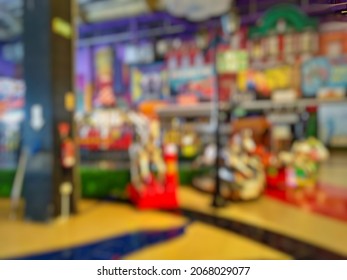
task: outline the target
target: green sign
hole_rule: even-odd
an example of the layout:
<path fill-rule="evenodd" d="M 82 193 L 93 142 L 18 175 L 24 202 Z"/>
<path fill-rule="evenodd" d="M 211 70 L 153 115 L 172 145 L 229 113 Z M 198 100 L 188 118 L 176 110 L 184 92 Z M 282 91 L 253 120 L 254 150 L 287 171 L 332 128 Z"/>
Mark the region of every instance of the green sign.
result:
<path fill-rule="evenodd" d="M 219 74 L 227 74 L 236 73 L 244 71 L 248 68 L 248 53 L 245 51 L 239 51 L 227 50 L 229 51 L 225 51 L 218 53 L 217 58 L 217 69 Z"/>

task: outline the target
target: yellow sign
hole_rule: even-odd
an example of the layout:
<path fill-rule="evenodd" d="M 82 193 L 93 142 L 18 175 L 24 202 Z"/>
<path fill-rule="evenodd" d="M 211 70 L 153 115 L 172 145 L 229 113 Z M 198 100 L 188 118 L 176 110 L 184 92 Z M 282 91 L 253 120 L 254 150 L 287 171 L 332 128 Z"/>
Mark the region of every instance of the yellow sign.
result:
<path fill-rule="evenodd" d="M 75 106 L 75 98 L 73 93 L 71 92 L 69 92 L 65 94 L 65 109 L 70 112 L 74 110 Z"/>
<path fill-rule="evenodd" d="M 270 93 L 276 90 L 289 88 L 293 87 L 294 80 L 293 73 L 293 69 L 287 65 L 286 65 L 276 67 L 267 69 L 263 71 L 258 71 L 250 70 L 244 71 L 238 74 L 237 81 L 238 88 L 242 91 L 245 91 L 252 88 L 262 93 Z"/>
<path fill-rule="evenodd" d="M 72 29 L 71 24 L 68 23 L 68 22 L 61 18 L 55 17 L 52 22 L 52 26 L 53 32 L 67 39 L 70 39 L 72 36 Z"/>

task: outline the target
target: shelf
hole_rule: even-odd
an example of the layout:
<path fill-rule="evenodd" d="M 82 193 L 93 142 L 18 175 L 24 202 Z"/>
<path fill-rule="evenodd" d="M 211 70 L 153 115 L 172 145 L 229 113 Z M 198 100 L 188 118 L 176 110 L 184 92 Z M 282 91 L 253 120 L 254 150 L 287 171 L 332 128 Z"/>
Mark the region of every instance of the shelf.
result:
<path fill-rule="evenodd" d="M 299 122 L 300 120 L 298 114 L 294 113 L 288 113 L 284 114 L 271 114 L 267 115 L 267 120 L 272 124 L 295 124 Z"/>
<path fill-rule="evenodd" d="M 347 99 L 337 100 L 320 100 L 315 98 L 312 98 L 308 99 L 304 99 L 296 100 L 292 102 L 283 102 L 268 100 L 258 100 L 242 102 L 237 106 L 245 110 L 262 110 L 279 109 L 283 108 L 284 109 L 296 109 L 305 108 L 311 106 L 316 106 L 328 104 L 337 104 L 346 103 L 347 105 Z"/>
<path fill-rule="evenodd" d="M 158 113 L 159 117 L 164 118 L 184 117 L 188 118 L 189 117 L 210 117 L 213 111 L 214 107 L 214 103 L 210 102 L 206 102 L 204 103 L 200 103 L 192 105 L 171 105 L 158 109 L 157 113 Z M 227 107 L 227 103 L 220 103 L 220 109 L 224 109 L 224 111 Z"/>
<path fill-rule="evenodd" d="M 256 100 L 241 102 L 236 105 L 237 108 L 243 109 L 247 111 L 264 111 L 274 109 L 303 109 L 310 106 L 317 106 L 331 104 L 340 104 L 342 103 L 347 105 L 347 98 L 339 100 L 321 100 L 314 98 L 304 99 L 297 100 L 290 102 L 282 102 L 270 100 Z M 160 118 L 168 118 L 183 117 L 187 118 L 202 117 L 211 117 L 214 107 L 214 103 L 210 102 L 200 103 L 192 105 L 171 105 L 158 109 L 157 112 Z M 220 110 L 224 111 L 229 110 L 230 106 L 227 102 L 219 102 Z"/>
<path fill-rule="evenodd" d="M 211 134 L 211 135 L 215 133 L 215 128 L 210 125 L 206 124 L 207 125 L 197 125 L 195 131 L 202 134 Z M 231 124 L 227 123 L 228 124 L 224 124 L 220 125 L 219 132 L 220 130 L 220 134 L 225 135 L 231 134 L 232 133 L 232 129 Z"/>

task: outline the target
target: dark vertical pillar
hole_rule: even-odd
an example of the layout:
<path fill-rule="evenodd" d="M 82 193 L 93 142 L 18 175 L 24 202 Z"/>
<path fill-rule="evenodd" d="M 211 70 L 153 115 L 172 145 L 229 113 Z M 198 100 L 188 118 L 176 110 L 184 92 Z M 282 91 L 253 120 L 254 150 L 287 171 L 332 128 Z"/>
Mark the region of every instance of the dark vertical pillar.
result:
<path fill-rule="evenodd" d="M 62 143 L 59 132 L 59 124 L 67 123 L 72 127 L 68 138 L 74 139 L 73 111 L 71 107 L 74 97 L 74 0 L 26 0 L 24 8 L 24 46 L 25 50 L 24 71 L 27 90 L 25 111 L 26 115 L 24 127 L 24 146 L 28 149 L 30 154 L 26 170 L 24 183 L 25 217 L 32 220 L 45 221 L 59 214 L 61 210 L 60 187 L 64 182 L 72 183 L 73 191 L 70 197 L 71 204 L 70 212 L 76 212 L 79 191 L 76 173 L 76 165 L 70 168 L 63 168 L 61 163 L 62 149 Z"/>

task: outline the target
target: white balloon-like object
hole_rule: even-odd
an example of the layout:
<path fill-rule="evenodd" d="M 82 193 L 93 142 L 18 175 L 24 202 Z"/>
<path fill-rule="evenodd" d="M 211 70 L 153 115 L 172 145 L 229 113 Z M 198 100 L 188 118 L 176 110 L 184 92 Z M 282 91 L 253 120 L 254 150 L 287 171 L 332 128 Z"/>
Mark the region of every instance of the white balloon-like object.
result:
<path fill-rule="evenodd" d="M 163 0 L 164 6 L 168 12 L 177 17 L 184 17 L 192 21 L 202 21 L 212 17 L 219 16 L 229 11 L 233 0 L 219 0 L 215 1 L 207 0 Z"/>

